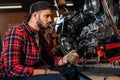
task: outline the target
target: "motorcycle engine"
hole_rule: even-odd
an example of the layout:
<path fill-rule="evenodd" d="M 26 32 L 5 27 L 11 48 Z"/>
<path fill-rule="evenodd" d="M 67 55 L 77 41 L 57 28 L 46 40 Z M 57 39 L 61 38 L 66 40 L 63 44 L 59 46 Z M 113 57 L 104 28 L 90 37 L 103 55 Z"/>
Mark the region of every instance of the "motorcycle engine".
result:
<path fill-rule="evenodd" d="M 55 28 L 56 34 L 57 32 L 60 36 L 60 42 L 61 48 L 64 54 L 68 54 L 72 49 L 75 49 L 81 57 L 83 56 L 84 52 L 89 51 L 90 51 L 94 50 L 97 45 L 99 40 L 109 38 L 112 34 L 113 31 L 111 27 L 111 22 L 110 22 L 108 17 L 104 12 L 100 12 L 99 10 L 100 6 L 100 4 L 99 0 L 86 0 L 84 5 L 83 9 L 78 11 L 72 15 L 69 15 L 69 12 L 64 12 L 66 13 L 61 14 L 56 24 Z"/>

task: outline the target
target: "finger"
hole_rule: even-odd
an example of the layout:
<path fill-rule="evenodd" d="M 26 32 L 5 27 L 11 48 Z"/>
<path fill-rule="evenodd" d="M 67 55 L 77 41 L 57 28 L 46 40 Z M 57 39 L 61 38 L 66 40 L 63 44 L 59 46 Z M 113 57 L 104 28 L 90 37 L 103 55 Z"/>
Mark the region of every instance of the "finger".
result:
<path fill-rule="evenodd" d="M 71 53 L 76 53 L 76 50 L 71 50 Z"/>
<path fill-rule="evenodd" d="M 80 60 L 76 59 L 74 60 L 73 60 L 72 64 L 78 64 L 80 62 L 78 61 Z"/>
<path fill-rule="evenodd" d="M 72 53 L 71 56 L 75 57 L 79 57 L 80 56 L 76 53 Z"/>

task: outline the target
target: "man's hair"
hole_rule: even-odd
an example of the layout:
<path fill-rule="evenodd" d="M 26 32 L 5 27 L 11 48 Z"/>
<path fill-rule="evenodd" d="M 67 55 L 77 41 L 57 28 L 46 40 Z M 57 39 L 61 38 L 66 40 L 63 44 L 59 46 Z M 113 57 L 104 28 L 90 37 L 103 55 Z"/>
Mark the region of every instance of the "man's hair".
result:
<path fill-rule="evenodd" d="M 56 7 L 49 3 L 50 2 L 43 1 L 39 1 L 37 2 L 36 2 L 32 4 L 31 4 L 29 12 L 29 15 L 27 20 L 28 22 L 33 12 L 35 12 L 47 9 L 56 10 Z"/>

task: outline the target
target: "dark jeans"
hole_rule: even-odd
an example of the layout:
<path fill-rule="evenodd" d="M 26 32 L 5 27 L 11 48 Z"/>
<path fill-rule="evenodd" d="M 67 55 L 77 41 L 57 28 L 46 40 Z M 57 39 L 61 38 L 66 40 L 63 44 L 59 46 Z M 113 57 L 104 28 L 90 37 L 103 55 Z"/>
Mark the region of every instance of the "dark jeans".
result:
<path fill-rule="evenodd" d="M 6 77 L 5 79 L 2 80 L 66 80 L 62 75 L 58 74 L 46 74 L 42 75 L 38 75 L 27 78 L 10 78 Z"/>
<path fill-rule="evenodd" d="M 51 70 L 59 71 L 67 80 L 76 80 L 74 79 L 76 76 L 76 72 L 75 67 L 67 65 L 63 65 L 65 66 L 55 67 L 50 67 Z"/>
<path fill-rule="evenodd" d="M 50 67 L 51 70 L 56 70 L 56 71 L 59 71 L 61 74 L 44 74 L 44 75 L 36 75 L 36 76 L 33 76 L 28 78 L 8 78 L 7 77 L 5 79 L 2 80 L 66 80 L 67 79 L 67 80 L 76 80 L 76 79 L 74 79 L 76 77 L 76 71 L 74 67 L 70 67 L 66 65 L 65 66 L 61 66 L 61 67 Z M 61 74 L 63 74 L 61 75 Z M 67 78 L 65 79 L 65 78 Z M 63 77 L 64 76 L 64 77 Z"/>

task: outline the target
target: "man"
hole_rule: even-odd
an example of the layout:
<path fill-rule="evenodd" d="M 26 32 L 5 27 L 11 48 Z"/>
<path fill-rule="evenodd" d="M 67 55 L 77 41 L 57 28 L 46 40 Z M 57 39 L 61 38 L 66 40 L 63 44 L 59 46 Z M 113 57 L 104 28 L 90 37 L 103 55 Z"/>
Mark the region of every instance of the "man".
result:
<path fill-rule="evenodd" d="M 52 43 L 47 41 L 44 37 L 44 30 L 48 28 L 49 28 L 49 26 L 53 21 L 53 12 L 54 8 L 50 3 L 43 1 L 38 1 L 40 2 L 33 3 L 30 7 L 30 14 L 28 19 L 27 22 L 20 25 L 17 25 L 12 27 L 5 33 L 4 38 L 2 50 L 1 54 L 1 58 L 3 61 L 5 76 L 4 80 L 46 80 L 74 80 L 73 78 L 75 77 L 76 73 L 74 67 L 67 66 L 68 63 L 73 64 L 77 64 L 79 59 L 79 57 L 77 53 L 73 50 L 67 55 L 66 55 L 63 57 L 57 57 L 53 55 L 50 51 L 50 50 L 52 47 Z"/>

